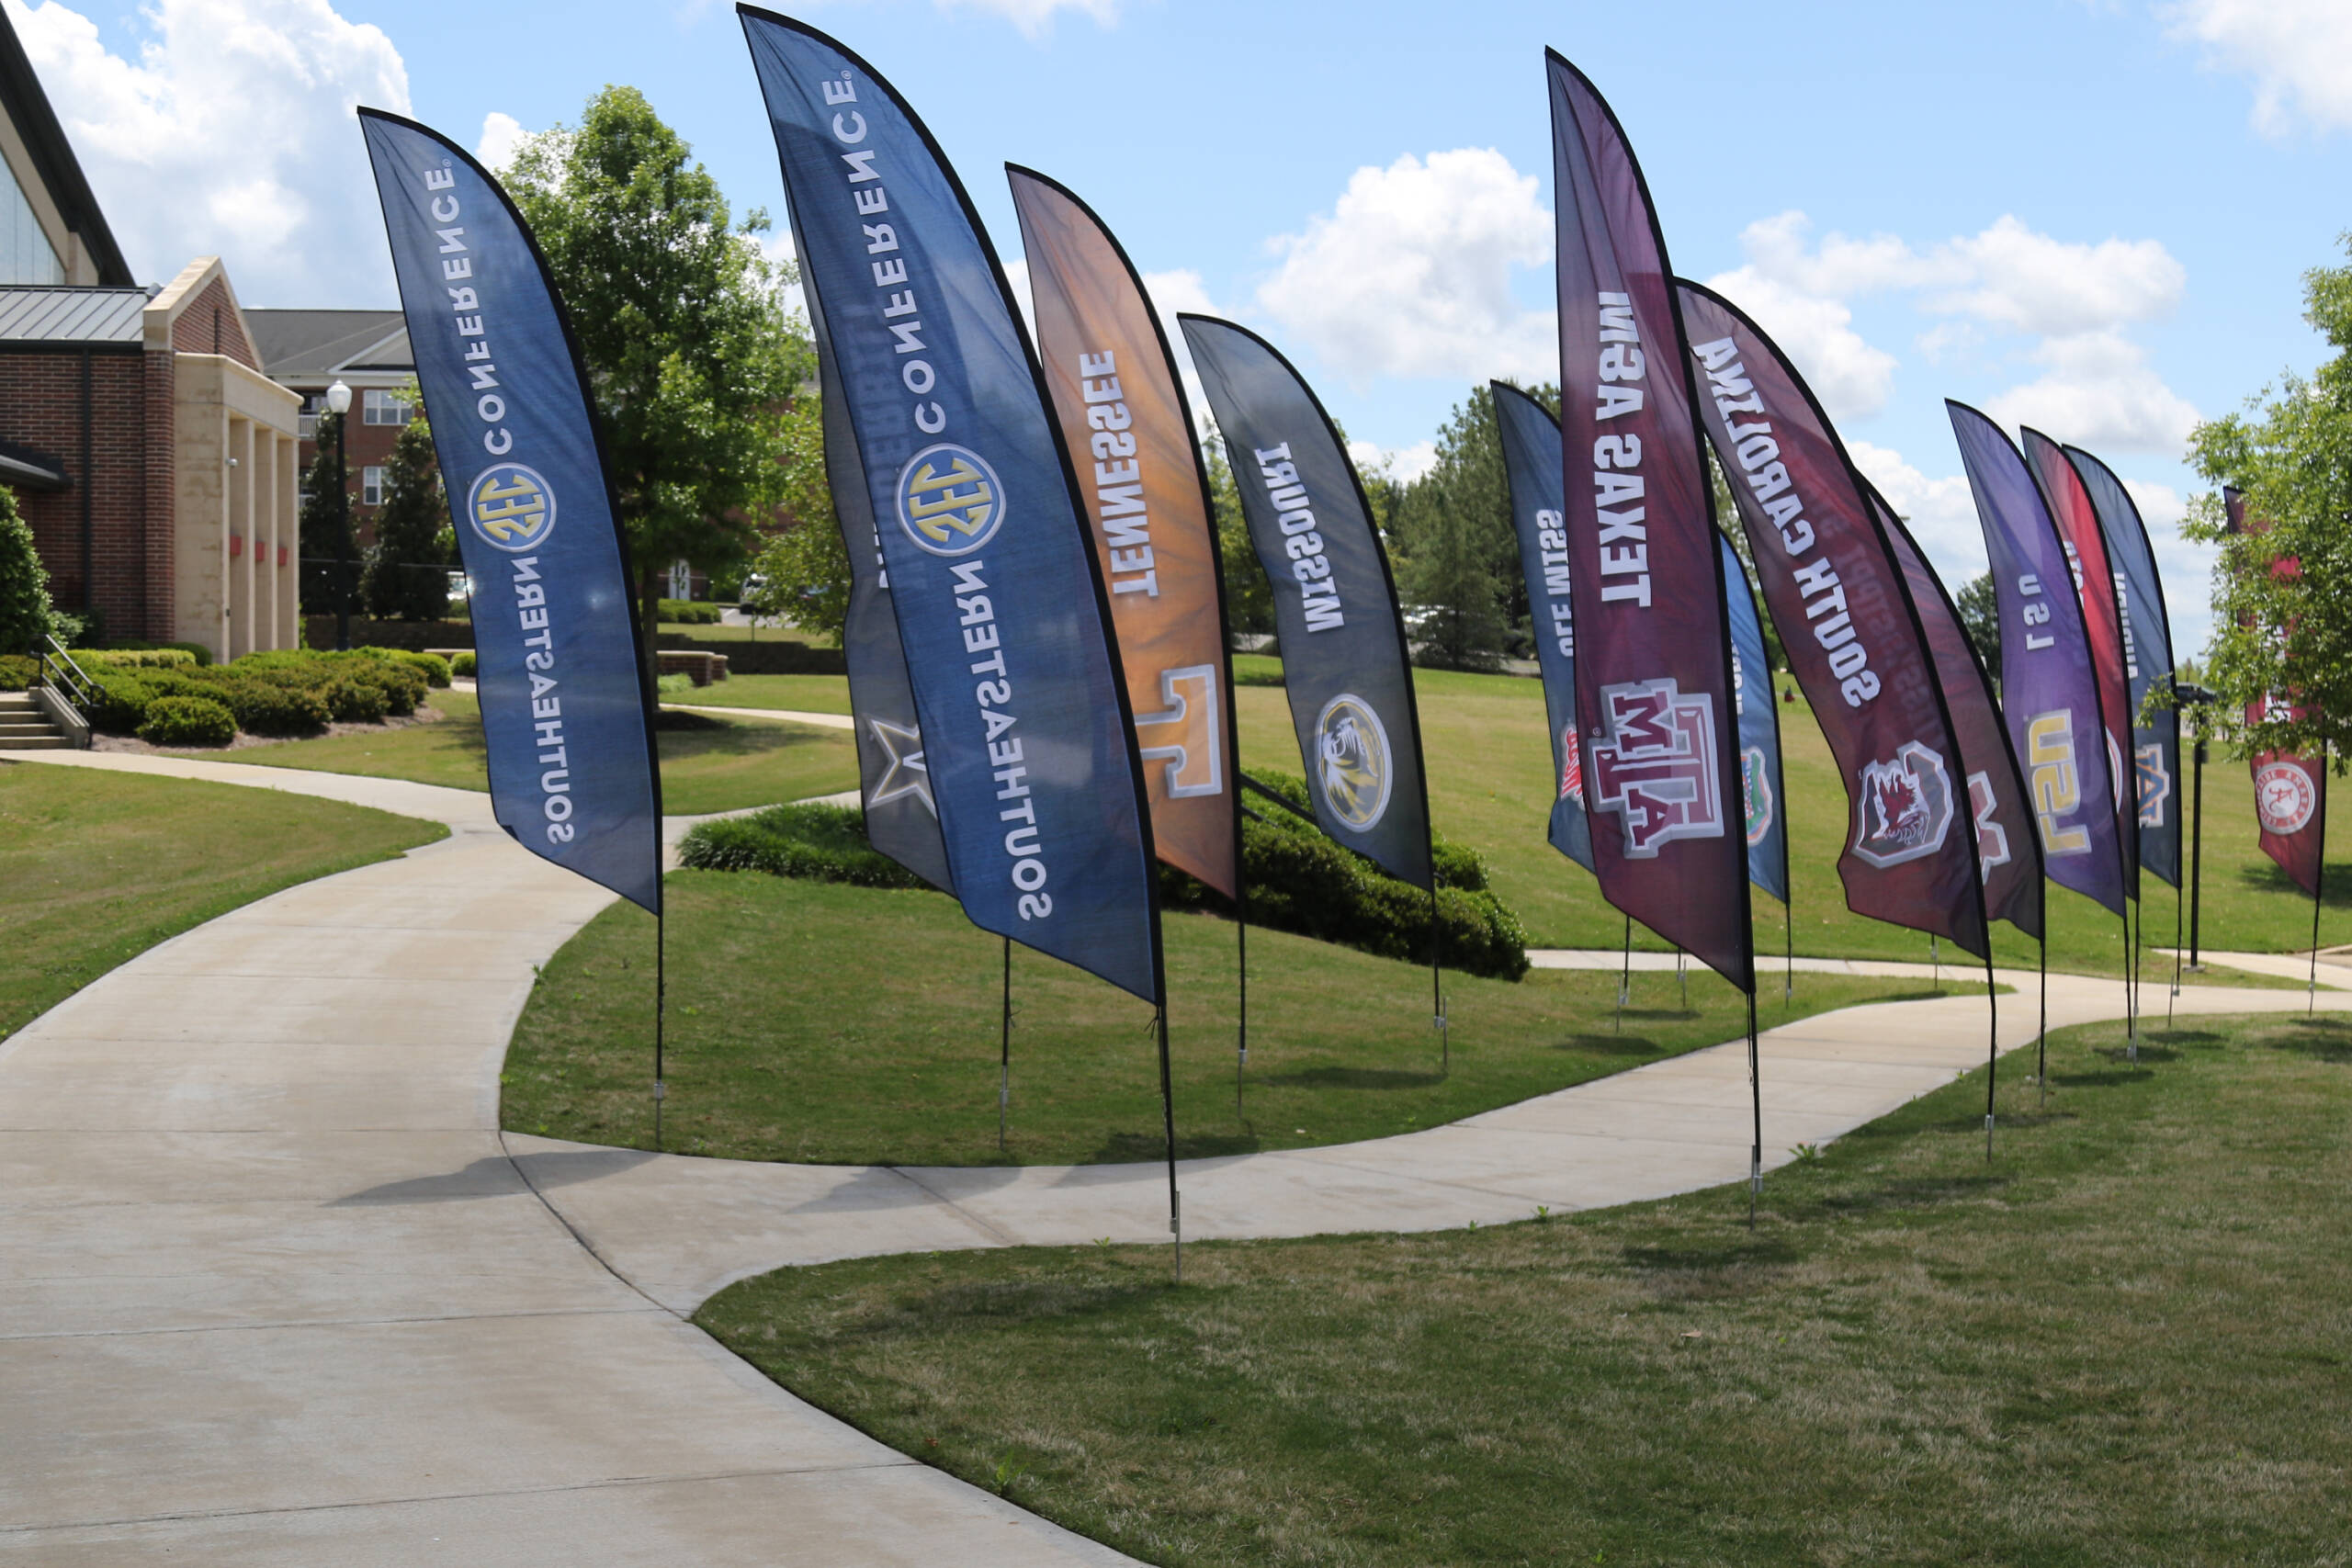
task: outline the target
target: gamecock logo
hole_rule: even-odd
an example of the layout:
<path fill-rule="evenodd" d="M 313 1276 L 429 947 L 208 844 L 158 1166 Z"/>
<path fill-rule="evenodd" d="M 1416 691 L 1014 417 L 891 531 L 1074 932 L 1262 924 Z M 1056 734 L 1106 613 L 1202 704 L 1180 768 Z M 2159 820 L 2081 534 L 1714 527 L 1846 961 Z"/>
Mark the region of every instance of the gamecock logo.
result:
<path fill-rule="evenodd" d="M 1587 780 L 1593 807 L 1620 814 L 1628 858 L 1655 858 L 1661 845 L 1680 839 L 1721 837 L 1724 832 L 1711 695 L 1680 694 L 1674 678 L 1602 687 L 1600 703 L 1609 726 L 1604 735 L 1597 732 L 1587 752 Z"/>
<path fill-rule="evenodd" d="M 1904 742 L 1892 760 L 1866 764 L 1860 773 L 1854 853 L 1870 864 L 1883 869 L 1931 855 L 1943 846 L 1957 806 L 1949 772 L 1942 757 L 1916 740 Z"/>

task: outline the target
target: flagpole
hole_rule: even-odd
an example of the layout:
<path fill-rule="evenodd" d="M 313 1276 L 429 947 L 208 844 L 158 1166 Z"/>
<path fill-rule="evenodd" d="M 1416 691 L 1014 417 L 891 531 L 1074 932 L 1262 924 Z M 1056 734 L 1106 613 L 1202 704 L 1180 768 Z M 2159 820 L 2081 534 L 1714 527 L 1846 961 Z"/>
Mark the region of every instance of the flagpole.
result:
<path fill-rule="evenodd" d="M 1002 998 L 1001 1019 L 1000 1148 L 1001 1153 L 1006 1152 L 1009 1112 L 1010 1032 L 1012 1012 L 1011 998 L 1011 941 L 1007 936 L 1003 941 Z"/>
<path fill-rule="evenodd" d="M 2121 919 L 2125 949 L 2124 975 L 2127 1006 L 2127 1061 L 2137 1063 L 2138 1055 L 2135 1000 L 2132 982 L 2134 970 L 2132 924 L 2128 906 Z"/>
<path fill-rule="evenodd" d="M 1987 1162 L 1992 1160 L 1995 1121 L 1995 1094 L 1997 1073 L 1997 1002 L 1996 993 L 1989 928 L 1987 933 L 1985 963 L 1988 1006 L 1988 1074 L 1985 1125 Z"/>
<path fill-rule="evenodd" d="M 2179 888 L 2176 886 L 2176 938 L 2175 948 L 2176 970 L 2167 1001 L 2167 1029 L 2172 1028 L 2175 1008 L 2181 986 L 2181 949 L 2183 901 Z"/>
<path fill-rule="evenodd" d="M 1749 1227 L 1755 1229 L 1758 1202 L 1760 1195 L 1761 1111 L 1760 1107 L 1760 1062 L 1754 993 L 1751 987 L 1747 997 L 1747 1041 L 1751 1082 L 1752 1131 Z"/>
<path fill-rule="evenodd" d="M 1166 1003 L 1164 999 L 1158 1010 L 1157 1029 L 1165 1134 L 1170 1205 L 1170 1228 L 1174 1243 L 1174 1283 L 1182 1286 L 1182 1249 L 1181 1206 L 1177 1171 L 1176 1139 L 1172 1109 L 1172 1084 Z"/>
<path fill-rule="evenodd" d="M 1784 1009 L 1792 1004 L 1793 952 L 1792 931 L 1792 899 L 1784 905 Z"/>
<path fill-rule="evenodd" d="M 653 1145 L 657 1152 L 662 1148 L 662 1112 L 666 1091 L 664 1074 L 664 1029 L 666 1008 L 665 942 L 665 917 L 657 912 L 655 1074 L 653 1087 Z"/>
<path fill-rule="evenodd" d="M 2046 931 L 2038 940 L 2040 953 L 2040 1018 L 2037 1041 L 2037 1078 L 2041 1104 L 2047 1105 L 2047 1066 L 2046 1045 L 2047 1014 L 2047 944 Z"/>
<path fill-rule="evenodd" d="M 1432 863 L 1430 895 L 1430 911 L 1431 951 L 1433 1025 L 1441 1034 L 1442 1053 L 1442 1075 L 1450 1075 L 1450 1036 L 1442 989 L 1442 927 L 1440 921 L 1436 871 Z"/>
<path fill-rule="evenodd" d="M 1678 977 L 1680 987 L 1680 1007 L 1682 1010 L 1688 1011 L 1687 953 L 1678 945 L 1677 952 L 1677 968 Z"/>
<path fill-rule="evenodd" d="M 1616 1032 L 1622 1032 L 1623 1014 L 1627 1003 L 1630 985 L 1630 933 L 1631 919 L 1628 913 L 1625 918 L 1623 957 L 1623 966 L 1621 972 L 1621 983 L 1617 997 Z"/>
<path fill-rule="evenodd" d="M 1243 1093 L 1248 1058 L 1247 967 L 1247 887 L 1237 874 L 1239 895 L 1238 901 L 1238 917 L 1237 924 L 1238 1006 L 1238 1024 L 1236 1085 L 1236 1111 L 1238 1119 L 1244 1116 Z"/>

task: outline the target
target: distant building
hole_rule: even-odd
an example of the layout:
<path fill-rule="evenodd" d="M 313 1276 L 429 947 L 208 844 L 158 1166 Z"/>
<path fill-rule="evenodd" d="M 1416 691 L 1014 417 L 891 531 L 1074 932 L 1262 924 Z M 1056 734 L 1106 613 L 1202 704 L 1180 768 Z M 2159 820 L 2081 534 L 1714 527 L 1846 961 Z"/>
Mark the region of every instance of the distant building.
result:
<path fill-rule="evenodd" d="M 98 615 L 110 637 L 201 643 L 220 658 L 294 645 L 298 638 L 297 394 L 271 382 L 220 258 L 199 257 L 162 288 L 137 287 L 5 12 L 0 12 L 0 481 L 17 491 L 61 607 Z"/>
<path fill-rule="evenodd" d="M 314 453 L 313 435 L 317 416 L 325 411 L 325 390 L 338 379 L 354 389 L 345 437 L 348 465 L 354 480 L 354 525 L 359 543 L 373 542 L 373 517 L 380 502 L 385 470 L 394 442 L 417 412 L 401 394 L 412 386 L 415 373 L 402 314 L 399 310 L 333 310 L 254 309 L 246 313 L 266 376 L 302 397 L 299 459 L 306 473 Z"/>

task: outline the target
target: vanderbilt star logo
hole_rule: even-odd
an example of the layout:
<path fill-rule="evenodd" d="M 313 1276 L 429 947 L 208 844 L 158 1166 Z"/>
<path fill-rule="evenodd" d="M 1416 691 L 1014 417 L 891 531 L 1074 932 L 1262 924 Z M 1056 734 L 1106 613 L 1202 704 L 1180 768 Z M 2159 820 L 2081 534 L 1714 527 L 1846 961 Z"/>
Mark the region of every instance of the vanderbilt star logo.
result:
<path fill-rule="evenodd" d="M 869 718 L 868 726 L 887 761 L 885 770 L 867 803 L 869 809 L 909 795 L 919 797 L 925 808 L 936 816 L 936 807 L 931 793 L 921 736 L 918 730 L 876 718 Z"/>

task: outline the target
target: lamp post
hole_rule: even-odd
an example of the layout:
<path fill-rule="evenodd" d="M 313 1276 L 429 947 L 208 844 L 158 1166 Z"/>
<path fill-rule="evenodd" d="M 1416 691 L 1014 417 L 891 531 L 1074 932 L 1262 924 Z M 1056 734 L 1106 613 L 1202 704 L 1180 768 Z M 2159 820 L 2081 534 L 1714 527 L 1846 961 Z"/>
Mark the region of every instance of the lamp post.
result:
<path fill-rule="evenodd" d="M 347 466 L 346 417 L 352 402 L 352 389 L 339 378 L 324 393 L 328 408 L 336 417 L 338 510 L 339 508 L 337 649 L 350 649 L 351 567 L 351 519 Z"/>

